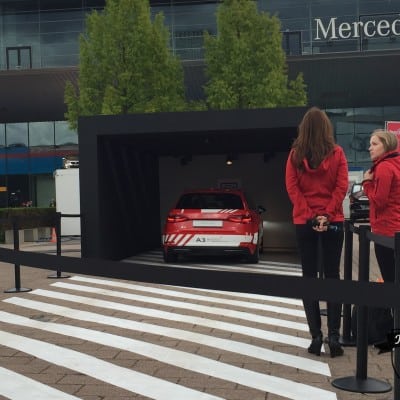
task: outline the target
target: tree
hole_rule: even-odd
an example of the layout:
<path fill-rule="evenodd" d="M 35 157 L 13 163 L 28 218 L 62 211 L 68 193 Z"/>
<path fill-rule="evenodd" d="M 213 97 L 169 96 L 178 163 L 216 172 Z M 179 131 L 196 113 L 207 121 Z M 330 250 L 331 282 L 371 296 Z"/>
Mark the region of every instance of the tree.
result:
<path fill-rule="evenodd" d="M 209 107 L 215 109 L 258 108 L 280 107 L 300 105 L 305 105 L 307 101 L 303 77 L 300 73 L 295 80 L 289 81 L 287 72 L 286 57 L 282 47 L 281 25 L 278 18 L 257 10 L 256 2 L 248 0 L 224 0 L 217 10 L 217 23 L 218 33 L 215 38 L 205 32 L 205 50 L 206 72 L 209 81 L 205 86 L 205 91 Z"/>
<path fill-rule="evenodd" d="M 172 55 L 169 45 L 169 32 L 165 26 L 162 14 L 157 14 L 152 22 L 148 0 L 107 0 L 103 12 L 95 11 L 88 15 L 86 33 L 80 36 L 80 57 L 78 87 L 74 87 L 72 83 L 68 82 L 65 89 L 66 117 L 71 127 L 76 128 L 78 117 L 87 115 L 141 113 L 165 111 L 176 111 L 185 109 L 183 69 L 179 59 Z"/>

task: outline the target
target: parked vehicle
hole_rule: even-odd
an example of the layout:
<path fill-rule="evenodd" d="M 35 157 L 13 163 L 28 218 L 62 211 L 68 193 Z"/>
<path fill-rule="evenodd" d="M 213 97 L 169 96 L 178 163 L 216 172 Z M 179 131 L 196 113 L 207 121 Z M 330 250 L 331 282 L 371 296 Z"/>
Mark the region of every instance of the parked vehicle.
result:
<path fill-rule="evenodd" d="M 236 254 L 244 256 L 250 263 L 258 263 L 259 255 L 262 250 L 263 228 L 263 223 L 261 215 L 265 210 L 262 206 L 255 207 L 243 191 L 235 189 L 208 189 L 188 191 L 182 194 L 175 205 L 169 212 L 164 226 L 162 242 L 163 246 L 163 253 L 165 262 L 172 262 L 177 261 L 179 255 L 199 255 Z"/>
<path fill-rule="evenodd" d="M 63 168 L 67 169 L 70 168 L 79 168 L 79 161 L 78 157 L 74 156 L 66 156 L 68 157 L 63 157 Z"/>
<path fill-rule="evenodd" d="M 353 183 L 349 196 L 350 208 L 350 220 L 354 222 L 360 220 L 369 220 L 369 199 L 365 194 L 361 183 Z"/>

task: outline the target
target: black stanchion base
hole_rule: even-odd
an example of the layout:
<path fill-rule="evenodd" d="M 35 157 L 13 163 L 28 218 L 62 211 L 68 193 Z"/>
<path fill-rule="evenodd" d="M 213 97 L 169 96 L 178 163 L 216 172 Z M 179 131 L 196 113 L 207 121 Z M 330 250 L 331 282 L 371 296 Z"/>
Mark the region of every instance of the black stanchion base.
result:
<path fill-rule="evenodd" d="M 56 279 L 69 278 L 70 276 L 71 275 L 57 274 L 57 273 L 53 275 L 49 275 L 48 278 L 51 279 Z"/>
<path fill-rule="evenodd" d="M 339 342 L 343 347 L 347 347 L 356 346 L 356 339 L 354 338 L 344 338 L 343 336 L 339 338 Z"/>
<path fill-rule="evenodd" d="M 30 288 L 10 288 L 12 289 L 8 289 L 3 292 L 6 293 L 10 293 L 27 292 L 32 291 L 32 289 Z"/>
<path fill-rule="evenodd" d="M 360 379 L 356 377 L 352 376 L 350 377 L 346 377 L 333 380 L 331 384 L 335 387 L 344 390 L 352 392 L 363 393 L 383 393 L 391 391 L 392 389 L 391 385 L 386 382 L 382 381 L 372 378 Z"/>

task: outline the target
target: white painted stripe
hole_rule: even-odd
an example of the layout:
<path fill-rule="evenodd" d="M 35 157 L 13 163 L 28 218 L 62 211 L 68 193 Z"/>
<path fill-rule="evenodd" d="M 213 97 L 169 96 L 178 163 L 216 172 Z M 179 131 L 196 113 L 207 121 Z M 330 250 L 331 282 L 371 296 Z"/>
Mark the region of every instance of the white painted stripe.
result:
<path fill-rule="evenodd" d="M 207 375 L 270 393 L 296 400 L 309 400 L 336 399 L 336 394 L 332 392 L 282 378 L 263 374 L 210 359 L 205 357 L 136 340 L 94 330 L 55 323 L 36 321 L 0 311 L 0 321 L 40 329 L 89 341 L 135 353 L 188 370 Z"/>
<path fill-rule="evenodd" d="M 201 269 L 229 271 L 236 271 L 253 272 L 271 274 L 275 275 L 294 276 L 301 276 L 300 272 L 280 271 L 273 269 L 269 270 L 265 268 L 258 268 L 250 267 L 250 265 L 242 264 L 240 266 L 226 265 L 195 264 L 187 265 L 179 263 L 171 263 L 165 264 L 165 262 L 153 262 L 146 260 L 140 260 L 136 258 L 130 258 L 122 261 L 127 262 L 141 264 L 149 266 L 155 265 L 158 266 L 165 266 L 178 268 L 195 269 Z"/>
<path fill-rule="evenodd" d="M 269 271 L 273 271 L 278 272 L 283 275 L 287 272 L 295 272 L 295 275 L 301 276 L 301 271 L 300 267 L 293 266 L 289 267 L 290 266 L 277 265 L 277 263 L 266 262 L 261 260 L 256 265 L 252 264 L 247 264 L 238 260 L 235 264 L 229 263 L 221 257 L 221 262 L 217 264 L 205 263 L 201 263 L 191 260 L 190 265 L 183 260 L 178 263 L 182 267 L 200 266 L 209 267 L 226 267 L 230 268 L 234 267 L 244 269 L 252 268 L 254 270 L 258 270 L 261 272 Z M 134 262 L 136 260 L 148 260 L 156 262 L 161 260 L 165 266 L 165 264 L 162 259 L 162 253 L 153 254 L 144 254 L 136 255 L 122 261 Z"/>
<path fill-rule="evenodd" d="M 320 374 L 327 376 L 331 376 L 330 370 L 328 364 L 303 357 L 296 356 L 267 349 L 266 348 L 203 334 L 185 330 L 167 327 L 109 316 L 51 304 L 30 300 L 23 298 L 12 297 L 3 301 L 11 304 L 48 313 L 59 315 L 64 317 L 107 325 L 174 338 L 224 350 L 264 360 L 265 361 L 277 363 L 298 369 Z"/>
<path fill-rule="evenodd" d="M 260 315 L 224 308 L 201 305 L 187 302 L 183 302 L 162 298 L 162 299 L 130 293 L 99 288 L 72 284 L 65 282 L 57 282 L 51 285 L 53 286 L 71 290 L 75 290 L 89 293 L 121 298 L 137 301 L 183 309 L 197 311 L 203 313 L 223 315 L 223 316 L 233 318 L 259 323 L 276 325 L 277 321 L 282 321 L 277 319 Z M 303 330 L 308 332 L 309 329 L 307 324 L 302 324 L 296 323 L 303 328 Z"/>
<path fill-rule="evenodd" d="M 51 298 L 80 303 L 92 306 L 105 308 L 114 310 L 125 311 L 136 314 L 160 319 L 160 318 L 173 321 L 209 327 L 215 329 L 224 330 L 254 337 L 266 340 L 295 346 L 305 348 L 309 347 L 309 340 L 295 336 L 264 330 L 226 322 L 187 315 L 183 315 L 179 314 L 146 307 L 139 307 L 131 305 L 80 296 L 40 289 L 36 289 L 28 293 Z M 291 322 L 281 320 L 282 326 Z"/>
<path fill-rule="evenodd" d="M 282 314 L 305 318 L 305 314 L 303 310 L 300 310 L 288 308 L 273 306 L 267 304 L 255 303 L 221 298 L 213 296 L 210 296 L 211 292 L 207 292 L 208 296 L 170 290 L 168 290 L 156 287 L 139 285 L 123 282 L 113 281 L 80 276 L 73 276 L 69 280 L 94 284 L 111 286 L 121 288 L 132 290 L 141 291 L 147 293 L 151 293 L 159 295 L 163 295 L 186 299 L 206 301 L 216 304 L 225 304 L 233 306 L 251 309 L 260 310 Z"/>
<path fill-rule="evenodd" d="M 77 371 L 81 373 L 132 392 L 137 393 L 150 398 L 162 400 L 169 399 L 175 399 L 186 400 L 190 399 L 209 400 L 222 400 L 221 398 L 191 389 L 153 377 L 149 376 L 145 374 L 121 367 L 74 350 L 67 349 L 63 347 L 2 331 L 0 331 L 0 343 L 4 346 L 9 347 L 30 354 L 47 362 Z M 67 331 L 66 327 L 62 326 L 65 332 Z"/>
<path fill-rule="evenodd" d="M 68 394 L 46 385 L 24 376 L 4 368 L 0 367 L 0 395 L 12 400 L 19 400 L 23 399 L 36 400 L 79 400 L 79 398 L 72 395 Z"/>
<path fill-rule="evenodd" d="M 220 294 L 222 295 L 238 297 L 246 299 L 259 300 L 274 302 L 289 304 L 299 306 L 303 306 L 303 302 L 301 300 L 281 297 L 275 296 L 262 295 L 247 293 L 233 292 L 217 290 L 213 290 L 197 288 L 176 286 L 170 285 L 163 285 L 168 286 L 175 288 L 184 289 L 189 289 L 195 291 L 204 292 L 214 294 Z"/>
<path fill-rule="evenodd" d="M 301 265 L 299 264 L 284 262 L 280 262 L 265 260 L 260 260 L 258 264 L 259 265 L 266 265 L 270 267 L 274 266 L 284 268 L 294 269 L 298 271 L 301 270 Z M 151 256 L 155 257 L 160 258 L 162 257 L 162 253 L 158 250 L 152 250 L 145 253 L 141 253 L 130 258 L 133 259 L 136 257 L 147 257 Z"/>

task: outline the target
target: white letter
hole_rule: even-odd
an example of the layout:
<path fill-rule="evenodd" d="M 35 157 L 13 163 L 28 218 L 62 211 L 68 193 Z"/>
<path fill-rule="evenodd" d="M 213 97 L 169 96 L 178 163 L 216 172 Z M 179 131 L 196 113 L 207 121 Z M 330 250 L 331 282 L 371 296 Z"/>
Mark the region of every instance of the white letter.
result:
<path fill-rule="evenodd" d="M 317 29 L 316 36 L 313 40 L 322 40 L 319 36 L 319 28 L 321 28 L 321 31 L 324 39 L 327 39 L 328 33 L 330 29 L 332 31 L 331 35 L 329 39 L 337 39 L 337 37 L 335 31 L 335 22 L 337 18 L 336 17 L 330 19 L 329 24 L 327 30 L 325 30 L 323 25 L 321 19 L 317 18 L 318 19 L 313 19 L 316 21 L 317 25 Z"/>
<path fill-rule="evenodd" d="M 385 20 L 382 20 L 378 22 L 377 30 L 378 34 L 378 35 L 383 36 L 388 36 L 390 33 L 390 29 L 389 31 L 390 26 L 389 21 Z M 383 32 L 383 30 L 386 30 L 386 32 Z"/>
<path fill-rule="evenodd" d="M 353 36 L 354 38 L 358 38 L 360 37 L 359 30 L 360 26 L 362 29 L 363 25 L 363 22 L 359 21 L 357 22 L 353 22 L 354 35 Z"/>
<path fill-rule="evenodd" d="M 372 25 L 375 29 L 376 22 L 373 20 L 371 21 L 367 21 L 364 26 L 364 35 L 367 37 L 373 37 L 376 33 L 376 32 L 374 28 L 371 34 L 368 31 L 368 26 L 372 24 Z"/>
<path fill-rule="evenodd" d="M 400 334 L 396 334 L 395 336 L 395 340 L 394 344 L 396 345 L 400 344 Z"/>
<path fill-rule="evenodd" d="M 338 28 L 338 33 L 341 38 L 346 39 L 350 38 L 351 36 L 351 27 L 349 23 L 345 22 L 344 22 L 340 24 Z"/>
<path fill-rule="evenodd" d="M 397 19 L 393 21 L 392 26 L 392 30 L 393 34 L 397 36 L 400 35 L 400 32 L 396 30 L 396 26 L 399 22 L 400 24 L 400 19 Z"/>

